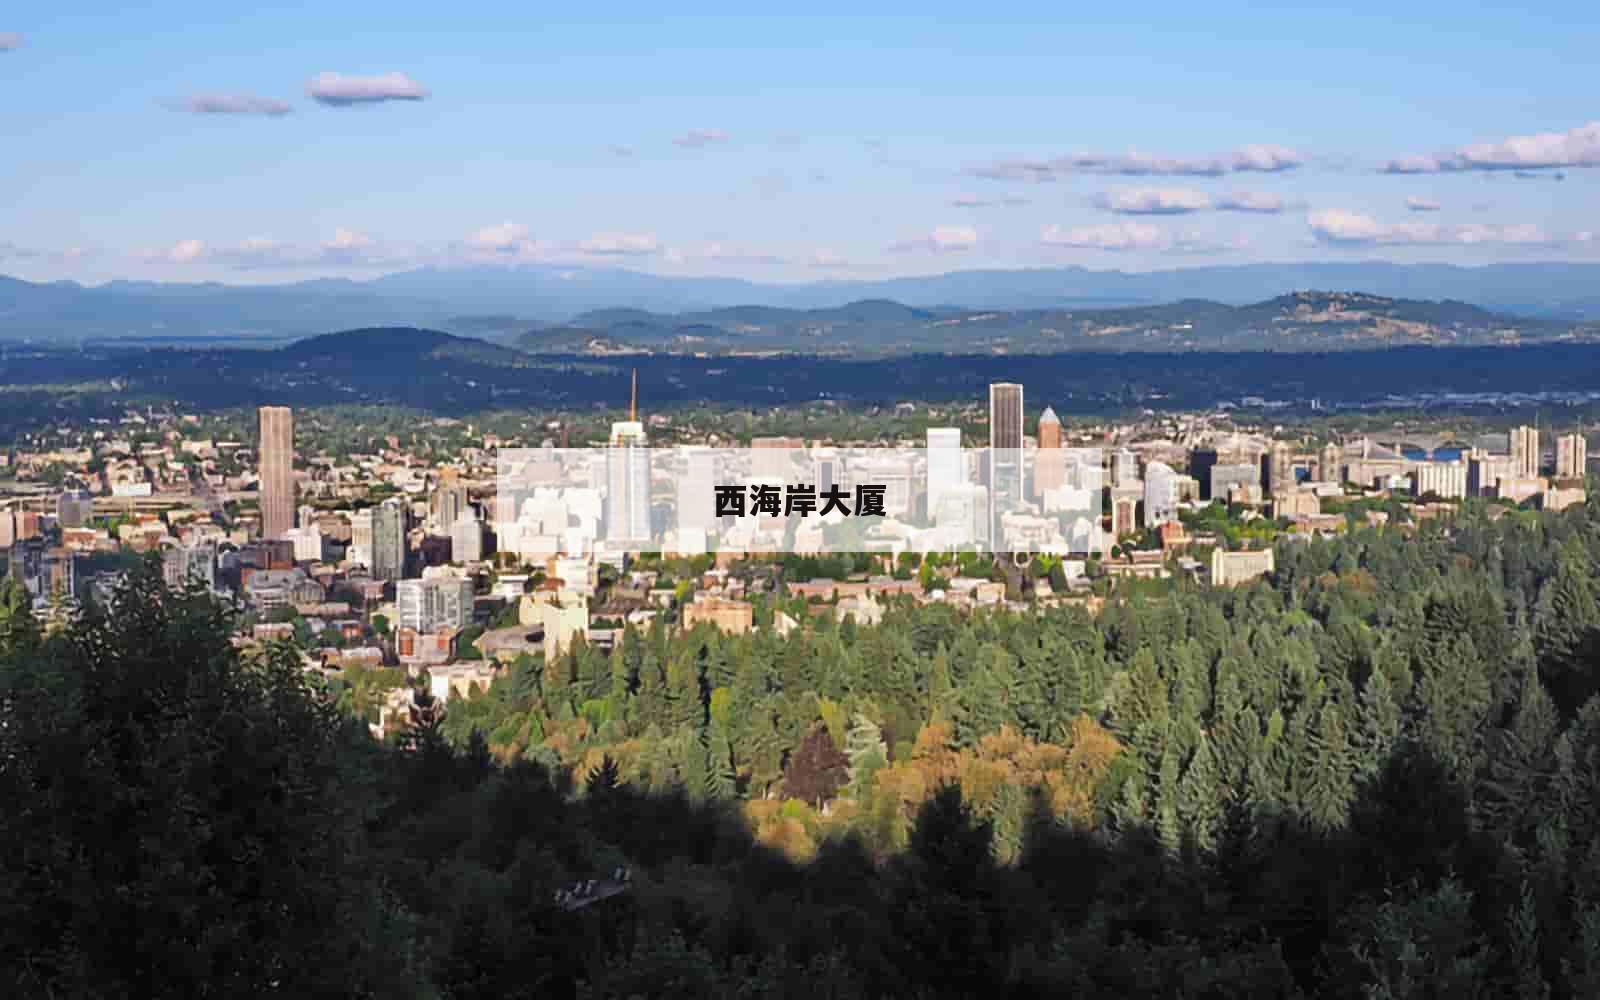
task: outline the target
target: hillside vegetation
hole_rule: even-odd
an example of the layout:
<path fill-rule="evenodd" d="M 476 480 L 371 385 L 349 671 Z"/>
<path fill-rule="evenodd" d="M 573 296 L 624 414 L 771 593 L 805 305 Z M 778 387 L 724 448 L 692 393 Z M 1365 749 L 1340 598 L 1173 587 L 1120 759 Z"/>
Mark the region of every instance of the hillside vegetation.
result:
<path fill-rule="evenodd" d="M 1280 548 L 1278 572 L 1241 590 L 1139 588 L 1094 619 L 1077 612 L 984 615 L 902 606 L 871 629 L 818 617 L 786 638 L 658 629 L 629 635 L 610 657 L 581 647 L 554 662 L 526 661 L 473 698 L 420 703 L 395 744 L 376 744 L 341 689 L 311 678 L 287 648 L 243 653 L 228 641 L 230 614 L 203 594 L 167 592 L 152 569 L 128 582 L 108 615 L 91 610 L 63 631 L 42 635 L 14 586 L 0 590 L 0 950 L 0 992 L 7 996 L 708 997 L 1543 997 L 1576 1000 L 1600 992 L 1600 508 L 1488 518 L 1470 506 L 1453 528 L 1375 531 Z M 630 870 L 628 890 L 580 910 L 562 908 L 558 889 Z"/>

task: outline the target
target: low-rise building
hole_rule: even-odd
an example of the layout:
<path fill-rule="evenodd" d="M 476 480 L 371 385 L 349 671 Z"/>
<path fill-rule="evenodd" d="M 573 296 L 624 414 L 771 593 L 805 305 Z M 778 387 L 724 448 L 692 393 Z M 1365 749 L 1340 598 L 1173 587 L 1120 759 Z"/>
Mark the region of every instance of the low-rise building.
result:
<path fill-rule="evenodd" d="M 1275 570 L 1274 551 L 1270 548 L 1253 551 L 1229 552 L 1218 549 L 1213 551 L 1211 563 L 1211 583 L 1216 586 L 1231 586 L 1252 580 Z"/>
<path fill-rule="evenodd" d="M 702 623 L 708 623 L 720 630 L 732 634 L 743 634 L 749 632 L 753 626 L 753 606 L 747 601 L 702 596 L 682 606 L 682 622 L 685 629 L 691 629 Z"/>
<path fill-rule="evenodd" d="M 429 693 L 440 702 L 449 702 L 451 695 L 459 695 L 462 699 L 471 698 L 474 688 L 481 692 L 486 692 L 501 669 L 497 660 L 483 661 L 467 661 L 433 667 L 429 671 Z"/>

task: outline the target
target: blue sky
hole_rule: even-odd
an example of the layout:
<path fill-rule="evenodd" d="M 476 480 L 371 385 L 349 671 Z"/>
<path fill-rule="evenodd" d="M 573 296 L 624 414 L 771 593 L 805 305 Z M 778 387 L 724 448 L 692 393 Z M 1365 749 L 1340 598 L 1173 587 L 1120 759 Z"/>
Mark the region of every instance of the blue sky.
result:
<path fill-rule="evenodd" d="M 1430 2 L 1263 11 L 1217 4 L 947 6 L 925 3 L 862 17 L 855 6 L 808 5 L 803 16 L 755 16 L 748 5 L 698 6 L 681 14 L 624 2 L 550 13 L 537 4 L 321 4 L 239 13 L 213 3 L 11 5 L 0 13 L 0 272 L 31 278 L 279 281 L 328 275 L 366 276 L 424 264 L 564 260 L 674 273 L 794 280 L 1071 264 L 1132 270 L 1261 260 L 1372 259 L 1455 261 L 1600 258 L 1600 108 L 1591 74 L 1600 18 L 1595 5 L 1546 5 L 1536 16 L 1508 7 Z"/>

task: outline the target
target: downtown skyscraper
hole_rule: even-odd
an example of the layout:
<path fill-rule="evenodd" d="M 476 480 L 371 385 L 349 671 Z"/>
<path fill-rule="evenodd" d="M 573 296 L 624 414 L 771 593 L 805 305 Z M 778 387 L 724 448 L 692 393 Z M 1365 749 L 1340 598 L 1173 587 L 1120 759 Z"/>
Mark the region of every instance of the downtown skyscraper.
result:
<path fill-rule="evenodd" d="M 1023 449 L 1024 405 L 1023 385 L 1016 383 L 992 383 L 989 387 L 989 437 L 988 470 L 990 539 L 994 551 L 1007 552 L 1002 523 L 1003 513 L 1019 510 L 1023 498 Z"/>
<path fill-rule="evenodd" d="M 644 428 L 637 415 L 637 376 L 634 372 L 631 392 L 629 420 L 613 423 L 606 459 L 606 490 L 604 506 L 605 536 L 608 542 L 647 545 L 651 537 L 651 462 Z"/>
<path fill-rule="evenodd" d="M 258 460 L 259 500 L 261 515 L 261 533 L 263 538 L 276 539 L 294 527 L 295 493 L 293 474 L 293 424 L 292 411 L 289 407 L 266 406 L 259 408 L 259 437 Z"/>
<path fill-rule="evenodd" d="M 1523 479 L 1533 479 L 1538 476 L 1540 468 L 1540 456 L 1539 435 L 1536 427 L 1517 426 L 1509 434 L 1509 452 L 1511 459 L 1513 477 Z"/>
<path fill-rule="evenodd" d="M 399 498 L 389 498 L 371 511 L 371 574 L 374 579 L 393 582 L 404 578 L 407 564 L 407 508 Z"/>

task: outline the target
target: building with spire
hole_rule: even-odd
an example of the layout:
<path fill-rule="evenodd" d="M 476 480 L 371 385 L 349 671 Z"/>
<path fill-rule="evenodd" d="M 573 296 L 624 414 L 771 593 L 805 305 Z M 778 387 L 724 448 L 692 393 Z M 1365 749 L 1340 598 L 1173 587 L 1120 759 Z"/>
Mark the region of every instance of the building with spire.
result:
<path fill-rule="evenodd" d="M 613 422 L 606 461 L 605 534 L 607 541 L 615 543 L 647 543 L 651 536 L 650 479 L 650 462 L 647 439 L 643 424 L 638 418 L 637 372 L 635 368 L 631 380 L 629 420 Z"/>

